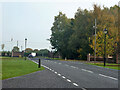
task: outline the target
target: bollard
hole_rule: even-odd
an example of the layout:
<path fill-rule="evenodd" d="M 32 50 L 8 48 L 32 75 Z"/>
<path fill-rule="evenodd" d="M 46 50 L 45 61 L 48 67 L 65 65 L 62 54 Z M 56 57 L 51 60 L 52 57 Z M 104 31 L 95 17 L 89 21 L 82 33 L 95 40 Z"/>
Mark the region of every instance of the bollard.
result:
<path fill-rule="evenodd" d="M 41 68 L 41 60 L 39 58 L 38 68 Z"/>

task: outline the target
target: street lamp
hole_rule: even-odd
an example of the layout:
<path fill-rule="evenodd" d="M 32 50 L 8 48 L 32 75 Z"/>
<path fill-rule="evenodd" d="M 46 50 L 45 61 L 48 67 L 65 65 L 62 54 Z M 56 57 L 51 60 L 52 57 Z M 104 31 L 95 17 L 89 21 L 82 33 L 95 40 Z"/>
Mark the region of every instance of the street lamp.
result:
<path fill-rule="evenodd" d="M 107 32 L 108 32 L 106 28 L 104 30 L 105 37 L 104 40 L 104 65 L 105 67 L 106 59 L 106 36 Z"/>
<path fill-rule="evenodd" d="M 26 50 L 27 38 L 25 38 L 25 54 L 26 52 Z M 26 59 L 26 55 L 25 56 L 25 61 Z"/>

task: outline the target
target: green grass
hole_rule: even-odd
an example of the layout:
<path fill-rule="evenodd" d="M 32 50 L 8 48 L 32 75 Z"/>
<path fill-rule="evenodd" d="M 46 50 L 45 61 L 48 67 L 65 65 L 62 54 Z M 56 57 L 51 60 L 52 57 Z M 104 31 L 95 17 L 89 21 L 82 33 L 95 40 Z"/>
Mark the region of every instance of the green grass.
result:
<path fill-rule="evenodd" d="M 33 62 L 29 60 L 24 60 L 24 58 L 9 57 L 2 57 L 2 79 L 6 79 L 9 78 L 23 75 L 31 73 L 36 71 L 43 70 L 45 69 L 43 67 L 39 68 L 38 69 L 38 65 Z"/>
<path fill-rule="evenodd" d="M 106 62 L 106 66 L 104 66 L 104 63 L 94 63 L 86 62 L 86 64 L 99 66 L 101 67 L 113 69 L 120 70 L 120 66 L 117 65 L 120 65 L 120 64 L 107 63 Z"/>

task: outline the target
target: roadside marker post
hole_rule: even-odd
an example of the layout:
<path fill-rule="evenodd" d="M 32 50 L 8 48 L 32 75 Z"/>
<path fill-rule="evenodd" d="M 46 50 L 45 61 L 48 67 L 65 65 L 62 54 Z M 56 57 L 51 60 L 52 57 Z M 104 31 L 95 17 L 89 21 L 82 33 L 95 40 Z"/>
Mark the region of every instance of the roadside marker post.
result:
<path fill-rule="evenodd" d="M 38 68 L 41 68 L 41 60 L 39 58 Z"/>

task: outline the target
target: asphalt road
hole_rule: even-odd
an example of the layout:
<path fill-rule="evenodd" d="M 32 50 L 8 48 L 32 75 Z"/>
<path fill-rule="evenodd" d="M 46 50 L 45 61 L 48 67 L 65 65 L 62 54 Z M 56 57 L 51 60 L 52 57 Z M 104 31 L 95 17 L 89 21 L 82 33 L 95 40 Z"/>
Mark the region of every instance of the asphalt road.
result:
<path fill-rule="evenodd" d="M 118 88 L 118 72 L 117 70 L 109 69 L 104 68 L 90 65 L 85 64 L 78 61 L 69 61 L 51 60 L 41 59 L 41 62 L 42 64 L 46 69 L 42 71 L 40 71 L 30 74 L 18 77 L 7 79 L 2 81 L 3 85 L 2 84 L 3 88 L 81 88 L 84 90 L 88 90 L 85 88 Z M 38 63 L 38 59 L 32 59 L 33 62 Z"/>

